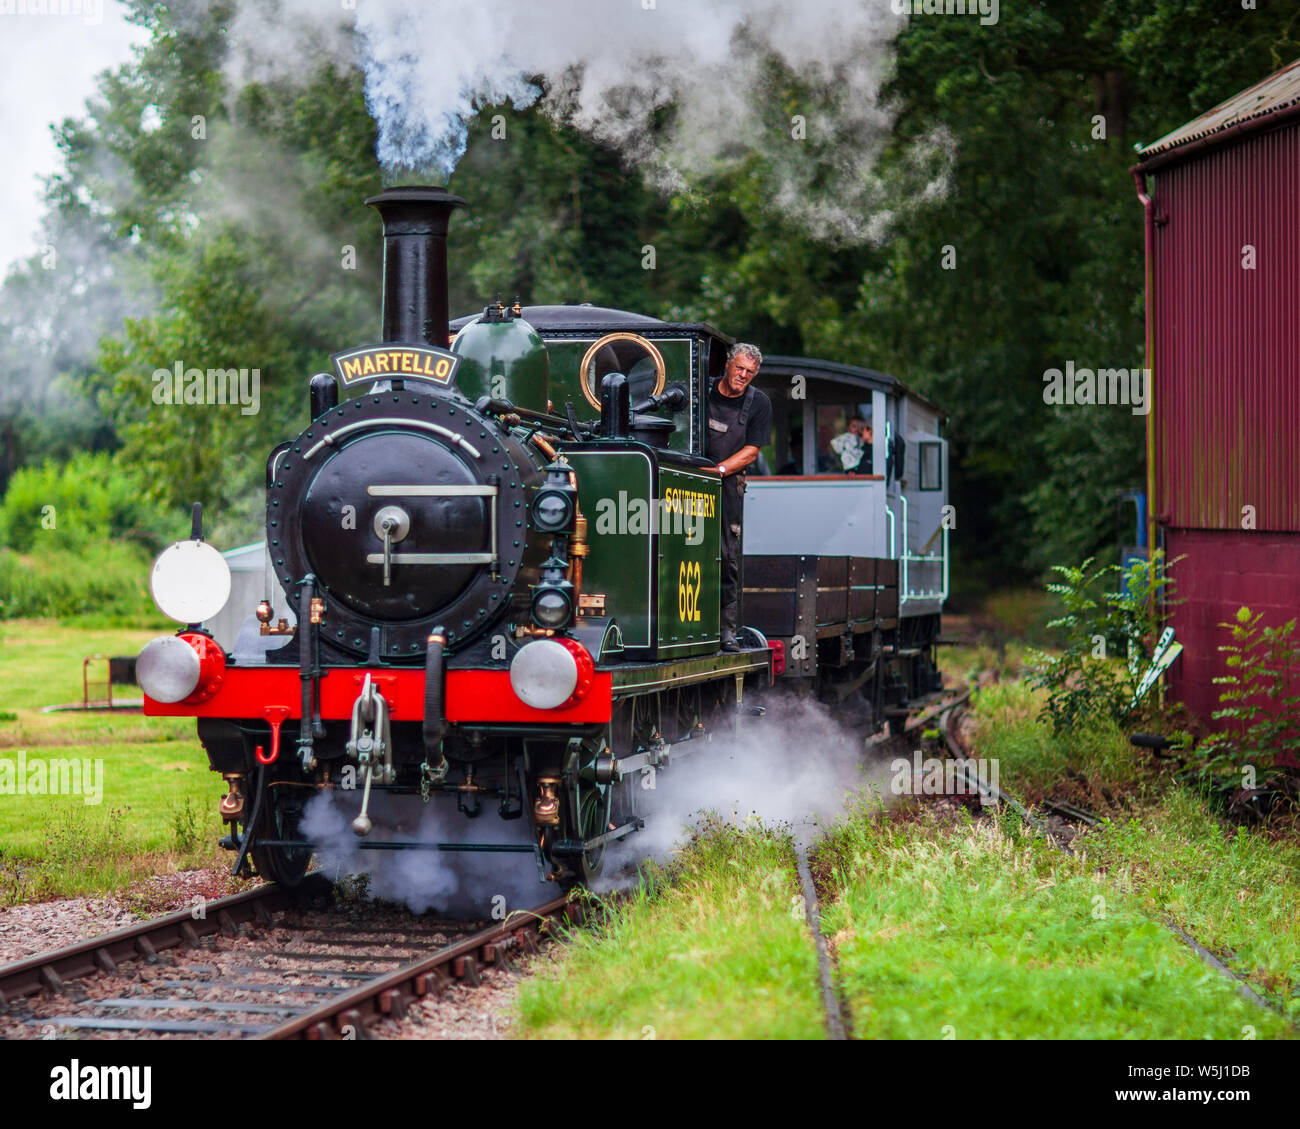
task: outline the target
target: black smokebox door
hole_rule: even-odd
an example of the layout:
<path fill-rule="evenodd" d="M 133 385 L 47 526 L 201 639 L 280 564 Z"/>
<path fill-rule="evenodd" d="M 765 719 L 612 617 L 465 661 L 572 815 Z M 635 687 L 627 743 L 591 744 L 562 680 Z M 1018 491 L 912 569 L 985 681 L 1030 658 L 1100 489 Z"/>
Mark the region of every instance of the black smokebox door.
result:
<path fill-rule="evenodd" d="M 390 621 L 420 618 L 450 606 L 469 586 L 483 566 L 471 564 L 405 564 L 399 559 L 407 553 L 481 553 L 490 549 L 489 500 L 481 496 L 431 497 L 368 494 L 367 486 L 426 486 L 479 485 L 471 470 L 459 457 L 435 440 L 407 432 L 371 432 L 332 455 L 313 480 L 303 507 L 302 541 L 310 566 L 329 593 L 362 615 Z M 396 507 L 409 517 L 409 531 L 393 546 L 392 584 L 384 587 L 382 563 L 368 563 L 369 556 L 383 552 L 383 540 L 375 528 L 376 515 L 387 507 Z M 345 506 L 355 510 L 355 528 L 347 528 L 354 521 Z"/>

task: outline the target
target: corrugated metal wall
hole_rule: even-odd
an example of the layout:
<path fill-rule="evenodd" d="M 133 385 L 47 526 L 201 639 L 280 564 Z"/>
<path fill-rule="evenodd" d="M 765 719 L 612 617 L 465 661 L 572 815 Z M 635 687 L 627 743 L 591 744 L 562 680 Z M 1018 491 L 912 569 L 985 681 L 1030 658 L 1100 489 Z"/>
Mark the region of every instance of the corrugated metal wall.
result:
<path fill-rule="evenodd" d="M 1243 506 L 1253 506 L 1257 530 L 1300 532 L 1300 125 L 1294 125 L 1191 157 L 1154 174 L 1152 184 L 1159 213 L 1169 221 L 1156 229 L 1152 321 L 1155 368 L 1155 516 L 1162 524 L 1187 529 L 1243 529 Z M 1255 269 L 1243 269 L 1244 247 L 1254 247 Z"/>
<path fill-rule="evenodd" d="M 1168 671 L 1171 694 L 1211 725 L 1211 713 L 1220 707 L 1218 698 L 1221 688 L 1212 679 L 1226 673 L 1225 656 L 1216 649 L 1231 642 L 1231 629 L 1219 626 L 1232 621 L 1241 605 L 1264 613 L 1266 625 L 1275 626 L 1297 617 L 1297 583 L 1300 578 L 1300 535 L 1214 531 L 1169 530 L 1165 544 L 1171 557 L 1185 557 L 1173 569 L 1176 585 L 1175 597 L 1183 602 L 1173 608 L 1168 620 L 1186 650 Z"/>

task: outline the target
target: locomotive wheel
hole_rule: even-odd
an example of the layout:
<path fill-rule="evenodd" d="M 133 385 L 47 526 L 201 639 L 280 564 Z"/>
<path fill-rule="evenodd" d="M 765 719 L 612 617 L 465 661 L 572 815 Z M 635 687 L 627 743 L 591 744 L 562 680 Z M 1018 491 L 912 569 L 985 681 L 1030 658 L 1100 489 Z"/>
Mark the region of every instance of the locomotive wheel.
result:
<path fill-rule="evenodd" d="M 282 785 L 269 787 L 259 822 L 258 837 L 268 839 L 295 839 L 300 837 L 301 808 L 294 794 L 307 791 L 300 788 Z M 292 888 L 300 884 L 309 866 L 312 855 L 311 848 L 263 847 L 255 840 L 250 852 L 258 873 L 267 880 Z"/>
<path fill-rule="evenodd" d="M 613 793 L 613 788 L 585 781 L 575 774 L 565 805 L 565 827 L 567 836 L 580 840 L 592 838 L 609 830 Z M 567 882 L 562 881 L 562 885 L 587 884 L 599 877 L 603 869 L 606 847 L 602 845 L 566 861 L 575 873 Z"/>
<path fill-rule="evenodd" d="M 610 750 L 616 757 L 625 757 L 633 755 L 652 741 L 661 723 L 662 703 L 657 695 L 636 696 L 624 703 L 606 735 Z M 650 775 L 654 770 L 632 772 L 616 784 L 611 785 L 612 799 L 610 820 L 616 826 L 621 826 L 640 815 L 643 808 L 642 789 L 653 786 Z"/>

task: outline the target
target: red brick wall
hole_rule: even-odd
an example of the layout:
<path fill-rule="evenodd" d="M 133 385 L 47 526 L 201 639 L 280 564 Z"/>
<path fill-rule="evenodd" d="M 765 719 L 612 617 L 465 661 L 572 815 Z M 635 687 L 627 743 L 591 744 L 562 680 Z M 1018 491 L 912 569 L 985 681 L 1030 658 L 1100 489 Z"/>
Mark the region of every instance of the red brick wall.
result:
<path fill-rule="evenodd" d="M 1218 646 L 1231 642 L 1230 631 L 1218 624 L 1232 621 L 1241 605 L 1265 614 L 1264 625 L 1275 626 L 1300 617 L 1300 534 L 1167 529 L 1165 546 L 1169 560 L 1185 556 L 1170 572 L 1176 583 L 1175 598 L 1185 601 L 1173 609 L 1168 621 L 1185 650 L 1169 670 L 1169 684 L 1172 695 L 1209 723 L 1211 713 L 1218 708 L 1219 689 L 1211 680 L 1226 673 Z"/>

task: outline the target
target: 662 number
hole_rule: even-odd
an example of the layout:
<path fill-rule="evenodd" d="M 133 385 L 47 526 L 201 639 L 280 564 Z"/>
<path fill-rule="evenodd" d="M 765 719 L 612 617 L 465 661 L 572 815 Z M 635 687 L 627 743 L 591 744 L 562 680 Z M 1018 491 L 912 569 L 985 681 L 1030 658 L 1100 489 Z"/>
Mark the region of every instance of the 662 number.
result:
<path fill-rule="evenodd" d="M 699 603 L 699 596 L 701 581 L 701 567 L 698 561 L 683 561 L 679 567 L 678 594 L 678 606 L 679 620 L 686 622 L 698 622 L 701 618 Z"/>

